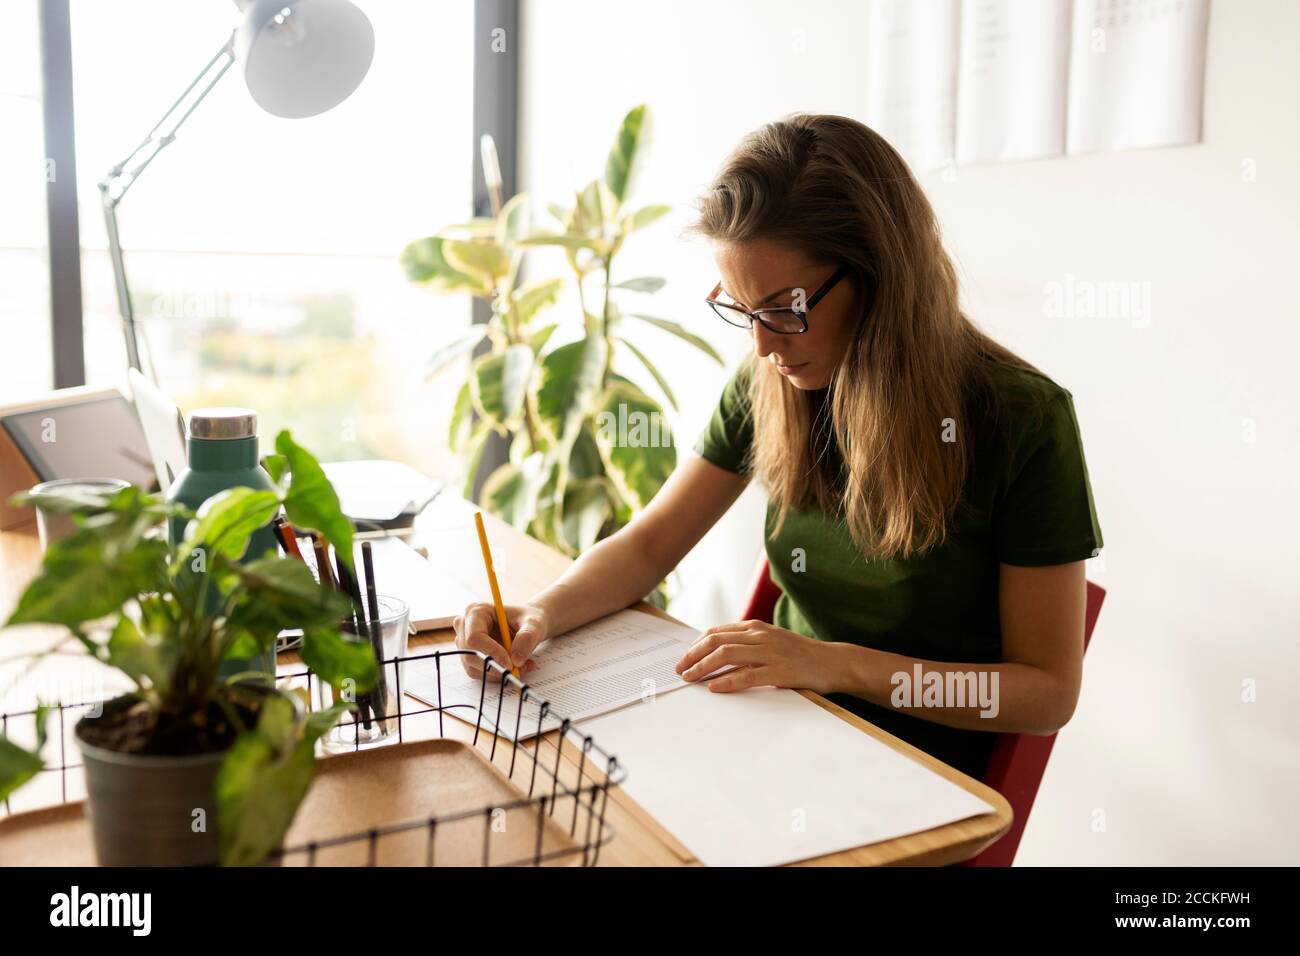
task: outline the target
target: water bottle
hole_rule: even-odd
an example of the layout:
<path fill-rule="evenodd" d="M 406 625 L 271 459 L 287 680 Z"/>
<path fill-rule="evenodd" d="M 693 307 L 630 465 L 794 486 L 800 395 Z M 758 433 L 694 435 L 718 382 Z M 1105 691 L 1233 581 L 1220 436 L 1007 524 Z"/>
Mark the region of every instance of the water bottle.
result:
<path fill-rule="evenodd" d="M 190 414 L 187 442 L 188 467 L 181 473 L 168 491 L 166 497 L 195 511 L 209 498 L 224 490 L 239 487 L 267 490 L 275 488 L 269 476 L 260 466 L 256 414 L 251 409 L 220 407 L 199 409 Z M 242 561 L 248 562 L 264 556 L 278 547 L 273 525 L 269 523 L 253 533 Z M 255 660 L 227 660 L 222 664 L 221 673 L 227 675 L 252 670 L 275 674 L 275 650 L 272 648 Z M 187 521 L 174 517 L 169 524 L 169 535 L 173 548 L 184 540 Z M 217 595 L 213 592 L 209 599 L 209 613 L 217 613 Z"/>

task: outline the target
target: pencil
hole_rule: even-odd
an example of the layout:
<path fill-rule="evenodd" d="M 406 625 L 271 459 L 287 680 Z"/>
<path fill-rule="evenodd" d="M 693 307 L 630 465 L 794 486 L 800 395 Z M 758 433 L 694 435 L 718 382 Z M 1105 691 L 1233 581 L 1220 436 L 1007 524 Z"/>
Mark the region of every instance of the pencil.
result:
<path fill-rule="evenodd" d="M 336 586 L 333 577 L 326 543 L 321 536 L 313 532 L 311 536 L 317 562 L 318 580 L 321 585 L 332 589 Z"/>
<path fill-rule="evenodd" d="M 304 560 L 296 539 L 296 533 L 290 523 L 283 517 L 277 517 L 274 522 L 274 527 L 282 547 L 286 554 L 300 561 Z"/>
<path fill-rule="evenodd" d="M 512 640 L 506 614 L 493 564 L 489 545 L 481 512 L 476 512 L 475 521 L 486 572 L 492 594 L 498 625 L 506 651 L 510 654 Z M 516 679 L 520 677 L 518 666 L 511 666 L 511 673 Z"/>

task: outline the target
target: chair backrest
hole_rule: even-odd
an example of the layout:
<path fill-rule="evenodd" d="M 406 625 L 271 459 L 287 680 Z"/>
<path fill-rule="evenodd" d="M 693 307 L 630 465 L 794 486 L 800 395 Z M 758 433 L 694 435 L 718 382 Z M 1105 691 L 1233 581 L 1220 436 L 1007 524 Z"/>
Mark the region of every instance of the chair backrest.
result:
<path fill-rule="evenodd" d="M 742 620 L 758 620 L 772 624 L 775 605 L 782 593 L 780 587 L 772 580 L 768 563 L 765 558 L 760 558 L 751 587 L 747 605 L 742 616 Z"/>
<path fill-rule="evenodd" d="M 964 862 L 962 866 L 1011 866 L 1044 773 L 1057 735 L 1046 736 L 1007 733 L 999 735 L 982 782 L 1001 793 L 1008 801 L 1014 813 L 1013 823 L 1006 834 L 974 858 Z M 760 560 L 743 618 L 771 622 L 776 602 L 781 594 L 780 588 L 772 581 L 767 561 Z M 1105 595 L 1104 589 L 1089 581 L 1087 587 L 1084 638 L 1085 652 L 1090 641 Z"/>
<path fill-rule="evenodd" d="M 1003 795 L 1011 805 L 1014 815 L 1011 827 L 1000 839 L 973 858 L 964 862 L 963 866 L 1010 866 L 1016 853 L 1056 739 L 1055 735 L 999 734 L 982 781 Z M 1087 582 L 1084 639 L 1084 650 L 1088 647 L 1106 593 L 1104 589 L 1092 582 Z"/>

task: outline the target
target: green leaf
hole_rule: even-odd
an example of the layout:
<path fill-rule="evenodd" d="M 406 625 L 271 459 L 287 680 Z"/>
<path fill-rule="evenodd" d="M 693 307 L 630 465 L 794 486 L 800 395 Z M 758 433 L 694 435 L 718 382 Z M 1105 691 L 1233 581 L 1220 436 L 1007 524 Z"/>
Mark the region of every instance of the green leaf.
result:
<path fill-rule="evenodd" d="M 678 409 L 677 401 L 668 383 L 648 357 L 635 345 L 625 338 L 619 337 L 618 341 L 628 348 L 638 359 L 654 379 L 675 411 Z"/>
<path fill-rule="evenodd" d="M 648 130 L 645 120 L 646 116 L 646 105 L 639 105 L 628 112 L 623 120 L 606 162 L 605 181 L 610 190 L 620 203 L 626 198 L 630 188 L 634 164 L 638 151 Z"/>
<path fill-rule="evenodd" d="M 468 330 L 434 352 L 427 361 L 424 370 L 426 378 L 432 377 L 457 359 L 469 352 L 482 340 L 488 329 L 487 324 L 475 324 Z"/>
<path fill-rule="evenodd" d="M 602 395 L 600 411 L 597 418 L 596 441 L 607 466 L 607 474 L 622 495 L 637 509 L 644 508 L 676 467 L 676 451 L 668 425 L 658 405 L 626 379 L 615 379 Z"/>
<path fill-rule="evenodd" d="M 281 630 L 292 628 L 306 629 L 335 626 L 349 610 L 349 601 L 337 591 L 321 586 L 308 567 L 296 560 L 272 556 L 234 568 L 240 590 L 226 622 L 227 628 L 252 640 L 260 653 L 270 647 Z M 232 649 L 226 657 L 238 658 Z"/>
<path fill-rule="evenodd" d="M 471 396 L 478 411 L 493 423 L 500 432 L 518 425 L 523 405 L 523 400 L 531 373 L 533 360 L 532 351 L 527 345 L 514 345 L 499 353 L 480 357 L 473 363 L 470 381 Z"/>
<path fill-rule="evenodd" d="M 288 463 L 284 456 L 275 453 L 271 453 L 264 456 L 262 460 L 263 467 L 267 472 L 275 483 L 279 484 L 287 472 L 288 468 Z"/>
<path fill-rule="evenodd" d="M 523 410 L 525 396 L 532 374 L 535 356 L 531 347 L 525 344 L 514 344 L 505 349 L 502 376 L 502 406 L 508 420 L 515 420 Z"/>
<path fill-rule="evenodd" d="M 474 488 L 483 452 L 490 437 L 494 433 L 488 420 L 482 420 L 474 428 L 466 447 L 466 452 L 464 456 L 464 465 L 465 471 L 463 476 L 462 495 L 466 500 L 472 500 Z"/>
<path fill-rule="evenodd" d="M 552 323 L 532 333 L 529 338 L 528 343 L 533 350 L 535 354 L 540 354 L 557 327 L 557 323 Z"/>
<path fill-rule="evenodd" d="M 440 229 L 436 235 L 440 238 L 447 239 L 492 239 L 497 235 L 498 220 L 490 216 L 477 216 L 466 222 L 451 224 Z"/>
<path fill-rule="evenodd" d="M 569 472 L 572 480 L 604 476 L 604 463 L 595 441 L 593 424 L 589 419 L 581 428 L 573 444 L 569 460 Z"/>
<path fill-rule="evenodd" d="M 508 271 L 510 266 L 509 257 L 503 248 L 495 241 L 478 240 L 449 240 L 444 241 L 442 251 L 447 262 L 458 271 L 475 277 L 488 289 L 495 288 Z"/>
<path fill-rule="evenodd" d="M 341 510 L 337 494 L 314 456 L 294 442 L 288 430 L 279 432 L 276 441 L 276 450 L 288 460 L 290 472 L 290 485 L 284 500 L 284 507 L 290 523 L 300 530 L 314 530 L 322 533 L 350 568 L 353 563 L 353 525 Z"/>
<path fill-rule="evenodd" d="M 673 321 L 641 314 L 631 313 L 631 317 L 639 319 L 672 334 L 696 347 L 721 365 L 725 364 L 720 354 L 705 340 L 696 334 L 689 331 L 678 323 Z"/>
<path fill-rule="evenodd" d="M 627 234 L 647 227 L 671 211 L 670 205 L 656 204 L 643 207 L 624 216 L 621 222 L 621 229 Z"/>
<path fill-rule="evenodd" d="M 557 203 L 552 202 L 547 204 L 547 212 L 554 218 L 567 227 L 571 212 L 569 209 Z"/>
<path fill-rule="evenodd" d="M 520 193 L 512 197 L 502 208 L 497 218 L 494 235 L 497 243 L 503 247 L 526 235 L 530 228 L 531 217 L 526 194 Z"/>
<path fill-rule="evenodd" d="M 133 488 L 110 491 L 74 485 L 70 487 L 35 494 L 24 492 L 13 496 L 10 500 L 15 506 L 35 508 L 43 512 L 59 514 L 80 514 L 87 516 L 106 511 L 125 510 L 136 501 L 137 496 L 143 497 L 143 492 Z M 128 492 L 125 498 L 117 497 L 124 491 Z"/>
<path fill-rule="evenodd" d="M 565 536 L 569 544 L 580 554 L 595 543 L 603 526 L 612 514 L 612 506 L 605 479 L 600 478 L 570 481 L 565 492 L 562 523 Z"/>
<path fill-rule="evenodd" d="M 542 379 L 537 394 L 538 413 L 558 438 L 562 436 L 570 414 L 584 414 L 598 384 L 604 358 L 603 338 L 591 336 L 585 339 L 556 348 L 544 357 L 542 364 Z"/>
<path fill-rule="evenodd" d="M 0 734 L 0 801 L 4 800 L 43 769 L 44 764 L 38 752 L 31 752 L 14 744 L 5 737 Z"/>
<path fill-rule="evenodd" d="M 534 452 L 517 465 L 510 463 L 501 466 L 488 477 L 484 484 L 481 497 L 483 503 L 490 511 L 517 528 L 524 530 L 536 514 L 539 494 L 549 475 L 547 457 L 544 452 Z"/>
<path fill-rule="evenodd" d="M 222 491 L 208 499 L 198 509 L 195 520 L 190 523 L 183 544 L 174 557 L 174 564 L 188 561 L 195 550 L 204 549 L 210 562 L 217 555 L 237 560 L 246 553 L 253 533 L 269 524 L 280 510 L 280 497 L 277 492 L 243 487 L 237 487 Z"/>
<path fill-rule="evenodd" d="M 71 508 L 77 529 L 67 537 L 52 543 L 43 558 L 40 573 L 30 582 L 9 619 L 10 624 L 40 622 L 65 625 L 76 630 L 81 623 L 95 620 L 118 610 L 122 603 L 139 593 L 159 590 L 167 584 L 167 544 L 154 534 L 161 520 L 172 515 L 189 518 L 189 510 L 129 486 L 109 496 Z"/>
<path fill-rule="evenodd" d="M 454 403 L 448 430 L 448 445 L 451 451 L 462 451 L 471 431 L 472 421 L 472 403 L 469 382 L 465 381 L 459 389 Z"/>
<path fill-rule="evenodd" d="M 43 749 L 47 741 L 47 721 L 49 714 L 57 709 L 56 707 L 42 703 L 37 706 L 34 718 L 36 723 L 37 746 L 36 749 L 38 754 L 41 749 Z"/>
<path fill-rule="evenodd" d="M 160 539 L 135 539 L 106 534 L 103 528 L 83 527 L 69 537 L 53 542 L 44 557 L 40 573 L 24 591 L 6 626 L 23 623 L 47 623 L 75 627 L 118 611 L 124 603 L 141 593 L 159 590 L 166 586 L 169 546 Z"/>
<path fill-rule="evenodd" d="M 371 645 L 365 641 L 348 639 L 336 630 L 325 628 L 315 628 L 305 630 L 302 647 L 302 660 L 322 680 L 338 691 L 349 689 L 357 694 L 365 694 L 373 688 L 378 677 L 378 667 Z"/>
<path fill-rule="evenodd" d="M 328 732 L 339 720 L 343 714 L 352 709 L 352 704 L 345 702 L 339 702 L 326 709 L 313 711 L 307 715 L 303 728 L 304 738 L 313 743 Z"/>
<path fill-rule="evenodd" d="M 600 179 L 592 181 L 578 194 L 573 225 L 576 232 L 600 237 L 603 232 L 607 212 L 612 211 L 611 207 L 617 204 L 617 198 Z M 610 205 L 606 206 L 605 201 L 607 197 Z"/>
<path fill-rule="evenodd" d="M 162 693 L 166 692 L 170 684 L 178 643 L 168 639 L 171 632 L 143 634 L 130 618 L 121 615 L 112 631 L 107 645 L 109 665 L 117 668 L 139 684 L 146 678 L 152 687 Z"/>
<path fill-rule="evenodd" d="M 560 234 L 535 233 L 519 241 L 517 245 L 526 246 L 560 246 L 572 250 L 584 249 L 594 251 L 599 250 L 599 242 L 583 235 L 570 233 Z"/>
<path fill-rule="evenodd" d="M 659 291 L 666 283 L 666 279 L 659 277 L 638 277 L 615 284 L 613 288 L 624 289 L 640 292 L 651 293 Z"/>
<path fill-rule="evenodd" d="M 263 702 L 257 727 L 241 735 L 226 756 L 218 773 L 215 786 L 220 863 L 232 866 L 255 865 L 279 847 L 310 785 L 314 770 L 315 729 L 296 740 L 293 732 L 297 719 L 292 703 L 282 695 L 270 694 Z"/>
<path fill-rule="evenodd" d="M 538 312 L 555 304 L 562 293 L 566 280 L 556 278 L 531 283 L 515 292 L 513 296 L 513 314 L 519 329 L 525 329 Z"/>
<path fill-rule="evenodd" d="M 460 271 L 447 260 L 444 254 L 444 244 L 447 240 L 441 237 L 428 237 L 410 242 L 403 250 L 400 257 L 401 265 L 408 280 L 424 286 L 432 291 L 442 293 L 468 291 L 478 294 L 486 294 L 488 287 L 478 278 Z"/>

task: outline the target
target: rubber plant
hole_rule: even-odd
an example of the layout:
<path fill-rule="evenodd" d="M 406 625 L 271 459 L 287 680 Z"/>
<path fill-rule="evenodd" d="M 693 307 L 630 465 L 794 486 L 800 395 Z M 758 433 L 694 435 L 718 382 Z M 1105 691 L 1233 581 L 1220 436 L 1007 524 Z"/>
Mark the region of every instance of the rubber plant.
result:
<path fill-rule="evenodd" d="M 644 160 L 647 112 L 643 104 L 626 113 L 605 163 L 604 172 L 576 194 L 571 205 L 550 204 L 551 229 L 534 229 L 527 195 L 519 193 L 503 203 L 495 217 L 481 217 L 408 244 L 401 258 L 408 279 L 438 293 L 468 293 L 491 304 L 491 318 L 435 353 L 429 364 L 430 375 L 442 372 L 485 340 L 490 347 L 471 360 L 468 379 L 456 395 L 448 442 L 463 458 L 467 498 L 471 492 L 489 436 L 501 435 L 509 444 L 509 458 L 485 479 L 480 503 L 514 526 L 567 553 L 576 554 L 625 525 L 653 497 L 676 465 L 676 452 L 665 410 L 637 378 L 646 374 L 674 411 L 678 407 L 671 386 L 632 331 L 653 329 L 677 337 L 722 363 L 713 346 L 676 322 L 647 314 L 642 303 L 666 284 L 661 276 L 620 277 L 615 262 L 626 241 L 669 212 L 661 203 L 628 208 L 634 174 Z M 528 250 L 553 246 L 564 252 L 569 274 L 519 283 L 521 267 Z M 576 291 L 579 324 L 553 318 L 555 305 L 570 282 Z M 630 357 L 637 377 L 622 374 Z"/>
<path fill-rule="evenodd" d="M 227 750 L 216 779 L 217 840 L 222 864 L 256 864 L 278 846 L 311 782 L 316 742 L 376 679 L 376 663 L 369 645 L 345 639 L 336 627 L 347 607 L 339 593 L 320 586 L 305 563 L 276 554 L 246 555 L 251 535 L 283 509 L 296 528 L 320 531 L 341 555 L 352 555 L 352 526 L 340 511 L 337 496 L 315 458 L 282 431 L 266 464 L 276 482 L 276 490 L 230 489 L 210 498 L 195 512 L 131 486 L 106 497 L 88 493 L 16 498 L 16 502 L 73 515 L 75 533 L 52 543 L 5 625 L 44 624 L 63 628 L 64 639 L 33 658 L 77 648 L 127 676 L 134 685 L 127 697 L 141 732 L 138 753 L 187 756 L 155 748 L 163 733 L 201 734 Z M 310 713 L 300 690 L 278 689 L 272 675 L 254 671 L 223 676 L 223 662 L 252 659 L 268 650 L 285 628 L 303 628 L 302 658 L 345 702 Z M 37 708 L 37 746 L 29 750 L 0 735 L 0 800 L 41 771 L 45 708 Z M 171 547 L 160 526 L 175 515 L 188 519 L 184 540 Z"/>

